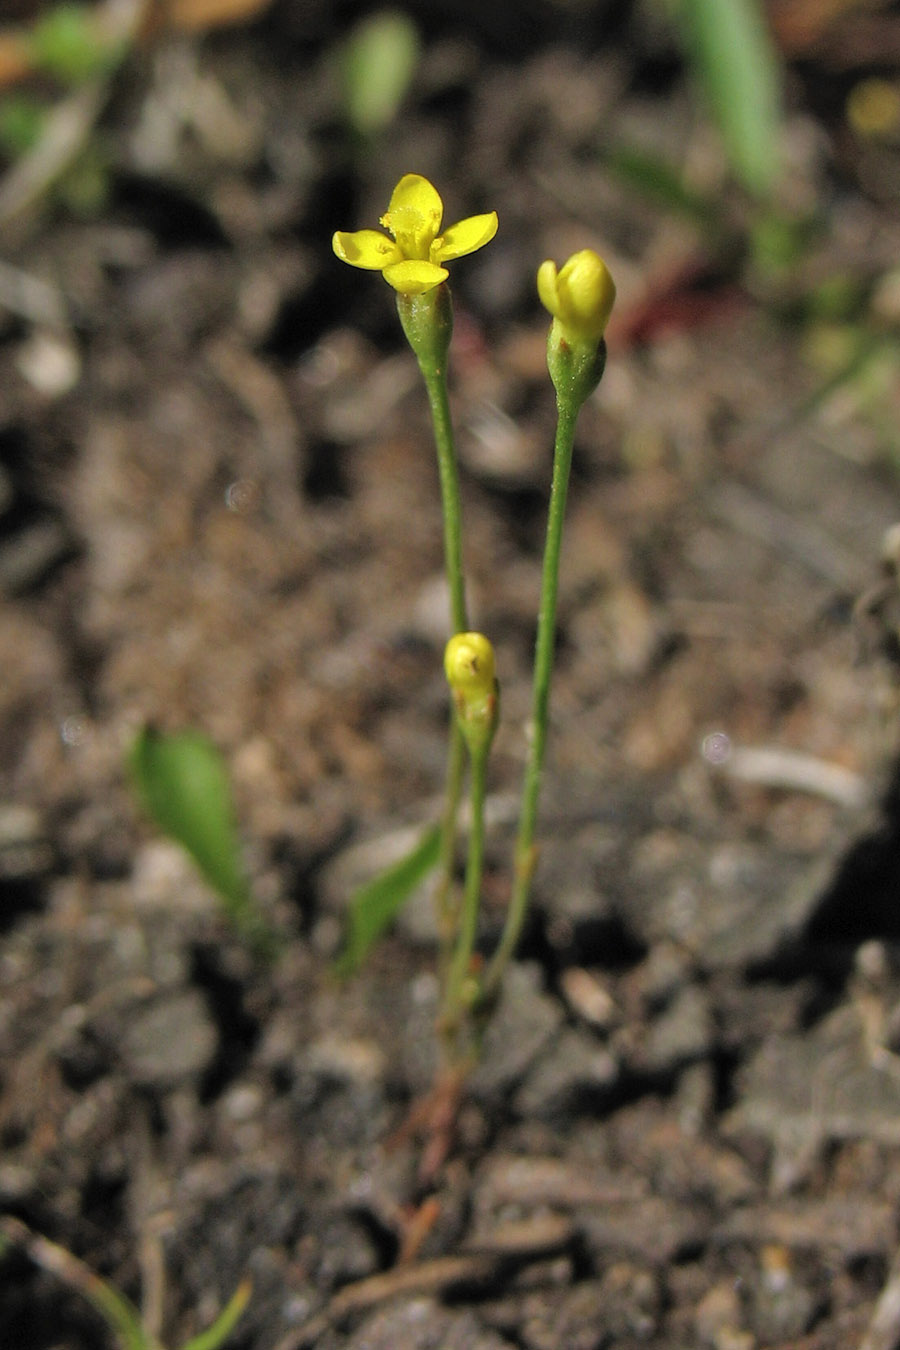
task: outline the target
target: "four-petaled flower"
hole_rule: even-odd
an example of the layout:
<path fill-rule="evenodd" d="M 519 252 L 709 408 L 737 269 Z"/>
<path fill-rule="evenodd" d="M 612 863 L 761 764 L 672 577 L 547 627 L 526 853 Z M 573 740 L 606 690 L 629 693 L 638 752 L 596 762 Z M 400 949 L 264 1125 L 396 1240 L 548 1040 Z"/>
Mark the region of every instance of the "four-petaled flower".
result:
<path fill-rule="evenodd" d="M 436 189 L 425 177 L 408 173 L 399 181 L 392 194 L 388 209 L 380 221 L 392 238 L 373 230 L 334 233 L 333 250 L 341 260 L 360 268 L 380 271 L 395 290 L 405 295 L 419 295 L 438 286 L 449 275 L 442 264 L 477 250 L 493 238 L 498 228 L 497 213 L 493 212 L 464 219 L 440 233 L 444 205 Z"/>
<path fill-rule="evenodd" d="M 547 260 L 540 266 L 537 276 L 537 288 L 541 302 L 559 324 L 565 336 L 576 341 L 599 342 L 606 328 L 616 295 L 616 288 L 605 262 L 592 249 L 584 249 L 572 255 L 558 272 L 555 262 Z"/>

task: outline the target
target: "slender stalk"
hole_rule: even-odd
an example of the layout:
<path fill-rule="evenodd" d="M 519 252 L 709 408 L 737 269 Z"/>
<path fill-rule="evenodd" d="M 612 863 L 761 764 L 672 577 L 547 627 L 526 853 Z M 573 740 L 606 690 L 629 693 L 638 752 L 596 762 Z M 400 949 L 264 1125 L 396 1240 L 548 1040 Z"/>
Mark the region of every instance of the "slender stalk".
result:
<path fill-rule="evenodd" d="M 430 405 L 437 455 L 442 504 L 445 571 L 449 589 L 452 633 L 467 631 L 468 626 L 462 553 L 461 506 L 457 464 L 447 388 L 445 366 L 427 369 L 420 363 Z M 434 898 L 439 934 L 440 966 L 446 971 L 456 926 L 456 909 L 452 901 L 459 809 L 461 800 L 466 758 L 464 740 L 456 718 L 451 721 L 441 834 L 440 871 Z"/>
<path fill-rule="evenodd" d="M 468 626 L 461 539 L 461 508 L 459 482 L 452 424 L 448 398 L 445 366 L 428 369 L 421 366 L 430 406 L 437 453 L 443 513 L 445 569 L 450 593 L 451 624 L 454 633 L 468 630 Z"/>
<path fill-rule="evenodd" d="M 462 546 L 461 505 L 457 461 L 447 385 L 447 365 L 453 322 L 452 303 L 448 287 L 442 285 L 417 297 L 398 294 L 397 303 L 401 324 L 418 361 L 428 397 L 437 454 L 442 508 L 445 573 L 449 590 L 451 627 L 454 634 L 468 630 Z M 455 716 L 451 723 L 445 790 L 445 802 L 441 828 L 440 871 L 434 898 L 440 945 L 439 965 L 443 974 L 448 967 L 457 918 L 453 895 L 458 817 L 464 779 L 466 754 L 462 735 Z"/>
<path fill-rule="evenodd" d="M 484 745 L 471 753 L 470 794 L 471 816 L 465 882 L 459 917 L 456 945 L 447 975 L 440 1028 L 447 1041 L 449 1059 L 458 1058 L 456 1043 L 461 1021 L 467 1009 L 466 982 L 471 970 L 471 964 L 477 936 L 485 842 L 484 812 L 490 742 L 489 738 Z"/>
<path fill-rule="evenodd" d="M 464 739 L 455 718 L 453 718 L 450 733 L 445 786 L 444 806 L 441 823 L 439 874 L 434 897 L 440 948 L 440 972 L 443 980 L 449 960 L 456 923 L 456 907 L 452 902 L 452 886 L 455 867 L 457 824 L 465 767 L 466 753 Z"/>
<path fill-rule="evenodd" d="M 549 699 L 554 657 L 559 570 L 562 537 L 578 407 L 572 400 L 559 398 L 557 427 L 534 663 L 530 746 L 523 786 L 514 862 L 513 890 L 501 938 L 488 966 L 481 987 L 481 1000 L 488 1003 L 497 992 L 505 970 L 521 935 L 526 915 L 537 856 L 535 837 L 541 781 L 548 728 Z"/>

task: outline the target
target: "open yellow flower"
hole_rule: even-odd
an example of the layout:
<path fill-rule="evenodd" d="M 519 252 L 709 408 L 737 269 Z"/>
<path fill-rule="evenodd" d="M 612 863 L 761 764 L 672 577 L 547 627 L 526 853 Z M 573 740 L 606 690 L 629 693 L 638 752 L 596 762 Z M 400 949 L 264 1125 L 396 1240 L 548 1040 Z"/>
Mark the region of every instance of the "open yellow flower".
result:
<path fill-rule="evenodd" d="M 584 249 L 572 255 L 558 272 L 554 261 L 546 261 L 540 266 L 537 276 L 537 289 L 542 303 L 570 338 L 598 342 L 605 331 L 616 296 L 616 288 L 605 262 L 594 250 Z"/>
<path fill-rule="evenodd" d="M 418 295 L 434 288 L 447 278 L 448 273 L 442 264 L 475 251 L 490 241 L 498 230 L 497 212 L 470 217 L 440 233 L 444 205 L 435 187 L 421 175 L 406 174 L 393 190 L 388 210 L 380 221 L 391 237 L 374 230 L 335 233 L 332 241 L 335 254 L 348 264 L 364 269 L 380 271 L 395 290 L 406 295 Z"/>

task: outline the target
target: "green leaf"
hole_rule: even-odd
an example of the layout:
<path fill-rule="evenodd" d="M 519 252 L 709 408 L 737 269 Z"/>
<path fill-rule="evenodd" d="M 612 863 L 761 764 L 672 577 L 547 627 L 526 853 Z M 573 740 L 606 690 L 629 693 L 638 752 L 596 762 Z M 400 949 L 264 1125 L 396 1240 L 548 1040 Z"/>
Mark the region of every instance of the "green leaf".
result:
<path fill-rule="evenodd" d="M 780 64 L 759 0 L 678 0 L 676 7 L 690 57 L 724 141 L 732 168 L 745 187 L 756 196 L 769 194 L 780 168 L 780 139 L 782 116 L 782 74 Z"/>
<path fill-rule="evenodd" d="M 142 1325 L 139 1312 L 125 1295 L 102 1278 L 84 1269 L 85 1283 L 81 1287 L 83 1293 L 117 1336 L 122 1350 L 163 1350 L 158 1342 Z"/>
<path fill-rule="evenodd" d="M 14 159 L 32 149 L 40 139 L 46 120 L 46 108 L 39 100 L 26 94 L 11 94 L 0 100 L 0 148 Z"/>
<path fill-rule="evenodd" d="M 619 146 L 612 149 L 607 156 L 608 169 L 620 180 L 663 208 L 685 217 L 704 229 L 717 229 L 722 225 L 720 204 L 711 197 L 692 190 L 684 184 L 679 174 L 661 157 L 632 146 Z"/>
<path fill-rule="evenodd" d="M 253 901 L 244 872 L 227 771 L 222 756 L 208 739 L 192 729 L 168 737 L 146 727 L 137 737 L 130 756 L 130 767 L 135 785 L 144 806 L 159 828 L 187 851 L 210 886 L 217 892 L 235 926 L 262 950 L 270 946 L 271 936 Z"/>
<path fill-rule="evenodd" d="M 251 1282 L 246 1278 L 238 1286 L 228 1303 L 210 1327 L 193 1338 L 183 1346 L 181 1350 L 217 1350 L 226 1340 L 242 1315 L 249 1300 L 251 1289 Z"/>
<path fill-rule="evenodd" d="M 340 52 L 339 61 L 345 111 L 348 122 L 361 137 L 369 137 L 382 131 L 395 117 L 408 88 L 419 59 L 420 44 L 416 27 L 405 14 L 395 11 L 386 11 L 369 16 L 356 25 Z"/>
<path fill-rule="evenodd" d="M 39 1267 L 55 1276 L 90 1302 L 115 1335 L 120 1350 L 164 1350 L 158 1340 L 143 1327 L 140 1314 L 128 1298 L 69 1251 L 28 1228 L 23 1222 L 11 1215 L 3 1215 L 0 1219 L 0 1258 L 9 1244 L 18 1247 Z"/>
<path fill-rule="evenodd" d="M 336 975 L 348 976 L 357 970 L 374 944 L 392 921 L 414 889 L 439 862 L 442 830 L 436 825 L 427 830 L 409 853 L 356 891 L 350 903 L 347 934 L 344 948 L 334 965 Z"/>
<path fill-rule="evenodd" d="M 58 79 L 63 84 L 74 87 L 114 69 L 120 57 L 120 51 L 100 31 L 93 8 L 77 3 L 59 3 L 36 21 L 29 38 L 29 50 L 35 66 Z"/>

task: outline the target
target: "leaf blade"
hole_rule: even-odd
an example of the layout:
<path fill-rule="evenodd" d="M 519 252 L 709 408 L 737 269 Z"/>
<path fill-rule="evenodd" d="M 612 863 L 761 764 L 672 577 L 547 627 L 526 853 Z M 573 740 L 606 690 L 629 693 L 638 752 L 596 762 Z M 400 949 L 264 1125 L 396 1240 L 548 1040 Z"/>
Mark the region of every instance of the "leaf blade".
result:
<path fill-rule="evenodd" d="M 780 168 L 780 132 L 782 117 L 782 73 L 775 46 L 757 0 L 680 0 L 677 8 L 689 52 L 722 136 L 732 167 L 745 187 L 755 195 L 764 197 L 770 192 Z"/>
<path fill-rule="evenodd" d="M 263 952 L 271 949 L 273 938 L 256 907 L 245 875 L 227 768 L 220 753 L 208 738 L 192 729 L 166 736 L 147 726 L 138 735 L 129 754 L 129 768 L 138 796 L 148 814 L 162 831 L 185 849 L 208 884 L 216 891 L 236 928 Z"/>
<path fill-rule="evenodd" d="M 341 977 L 349 976 L 358 969 L 374 944 L 394 919 L 413 890 L 437 864 L 440 857 L 441 831 L 439 826 L 431 826 L 409 852 L 370 881 L 357 889 L 351 899 L 348 914 L 347 932 L 343 949 L 333 965 L 333 972 Z"/>

